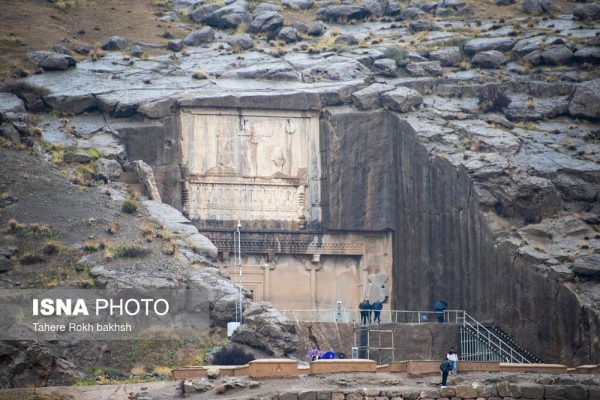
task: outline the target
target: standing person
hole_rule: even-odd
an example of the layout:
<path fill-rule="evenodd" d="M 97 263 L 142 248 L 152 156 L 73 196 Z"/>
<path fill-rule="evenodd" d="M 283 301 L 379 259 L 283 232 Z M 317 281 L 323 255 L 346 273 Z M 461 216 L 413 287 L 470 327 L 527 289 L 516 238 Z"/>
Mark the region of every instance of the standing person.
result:
<path fill-rule="evenodd" d="M 373 321 L 378 323 L 380 324 L 381 323 L 380 318 L 381 311 L 383 307 L 383 304 L 379 301 L 375 301 L 371 306 L 373 313 L 374 316 Z"/>
<path fill-rule="evenodd" d="M 457 373 L 457 368 L 458 356 L 456 352 L 455 353 L 454 348 L 451 348 L 449 352 L 447 353 L 446 358 L 450 361 L 452 368 L 450 373 L 454 375 L 458 374 Z"/>
<path fill-rule="evenodd" d="M 452 368 L 452 366 L 450 362 L 447 357 L 445 357 L 440 366 L 440 368 L 442 376 L 441 388 L 445 388 L 447 384 L 447 378 L 449 373 Z"/>
<path fill-rule="evenodd" d="M 367 309 L 368 323 L 371 324 L 372 320 L 372 304 L 368 301 L 370 300 L 366 300 L 367 304 Z"/>
<path fill-rule="evenodd" d="M 365 299 L 364 301 L 359 304 L 359 306 L 361 325 L 366 325 L 368 320 L 369 320 L 368 314 L 370 313 L 370 306 L 369 301 Z"/>

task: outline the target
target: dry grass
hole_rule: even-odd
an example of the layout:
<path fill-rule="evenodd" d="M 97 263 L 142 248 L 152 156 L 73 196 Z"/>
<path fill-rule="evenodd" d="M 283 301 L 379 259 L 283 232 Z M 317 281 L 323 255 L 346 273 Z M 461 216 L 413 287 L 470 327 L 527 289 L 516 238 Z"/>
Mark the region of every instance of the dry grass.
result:
<path fill-rule="evenodd" d="M 207 73 L 202 70 L 197 70 L 193 73 L 192 77 L 193 79 L 202 80 L 208 79 L 208 77 Z"/>

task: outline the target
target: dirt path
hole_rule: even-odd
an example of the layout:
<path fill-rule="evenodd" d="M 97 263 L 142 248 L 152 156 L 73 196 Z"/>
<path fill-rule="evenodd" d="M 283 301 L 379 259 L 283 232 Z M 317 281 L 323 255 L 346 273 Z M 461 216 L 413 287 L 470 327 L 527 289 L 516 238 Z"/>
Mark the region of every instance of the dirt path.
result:
<path fill-rule="evenodd" d="M 71 49 L 76 45 L 83 44 L 94 46 L 111 36 L 118 35 L 125 37 L 131 41 L 140 41 L 154 43 L 162 43 L 168 41 L 161 36 L 167 31 L 176 36 L 181 36 L 184 32 L 173 23 L 160 22 L 158 15 L 162 9 L 159 1 L 135 0 L 79 0 L 79 5 L 64 11 L 56 4 L 77 3 L 73 0 L 69 0 L 53 4 L 45 0 L 1 0 L 0 5 L 0 81 L 11 77 L 11 71 L 15 68 L 32 68 L 34 65 L 26 61 L 24 56 L 27 52 L 37 50 L 52 50 L 54 45 L 59 44 Z"/>
<path fill-rule="evenodd" d="M 25 400 L 37 398 L 41 395 L 69 399 L 119 400 L 130 400 L 130 393 L 151 392 L 159 392 L 164 394 L 165 398 L 174 398 L 179 393 L 178 389 L 179 383 L 172 381 L 156 382 L 113 385 L 101 385 L 74 387 L 64 387 L 66 386 L 39 388 L 35 390 L 29 389 L 16 389 L 0 390 L 0 400 L 9 400 L 18 399 Z"/>

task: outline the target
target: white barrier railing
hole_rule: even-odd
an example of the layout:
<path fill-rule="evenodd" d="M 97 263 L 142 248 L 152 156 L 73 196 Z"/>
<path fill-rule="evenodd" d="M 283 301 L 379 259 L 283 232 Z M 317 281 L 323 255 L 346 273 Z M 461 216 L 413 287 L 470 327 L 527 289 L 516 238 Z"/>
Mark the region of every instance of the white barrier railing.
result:
<path fill-rule="evenodd" d="M 532 363 L 529 359 L 518 350 L 481 324 L 463 310 L 425 311 L 395 310 L 380 310 L 379 323 L 421 324 L 430 323 L 439 323 L 454 324 L 462 326 L 461 333 L 461 358 L 465 360 L 482 361 L 500 361 L 512 363 Z M 280 310 L 286 317 L 294 321 L 313 322 L 327 322 L 336 323 L 361 324 L 361 309 L 295 309 L 293 310 Z M 366 321 L 370 324 L 377 323 L 375 312 L 371 310 Z"/>
<path fill-rule="evenodd" d="M 441 323 L 464 324 L 464 318 L 465 312 L 461 310 L 429 311 L 384 310 L 381 310 L 379 317 L 380 323 Z M 327 309 L 311 310 L 307 309 L 303 310 L 293 309 L 295 310 L 280 310 L 285 316 L 292 320 L 299 321 L 329 322 L 359 324 L 361 323 L 361 310 L 355 309 Z M 375 323 L 376 316 L 374 311 L 370 311 L 370 323 Z"/>

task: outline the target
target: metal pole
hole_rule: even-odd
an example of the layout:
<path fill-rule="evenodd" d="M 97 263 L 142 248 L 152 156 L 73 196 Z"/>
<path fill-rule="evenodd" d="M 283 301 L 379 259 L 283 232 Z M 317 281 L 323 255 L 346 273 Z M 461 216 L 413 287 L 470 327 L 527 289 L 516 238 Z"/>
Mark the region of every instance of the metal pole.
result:
<path fill-rule="evenodd" d="M 237 229 L 238 249 L 238 256 L 239 278 L 239 308 L 240 312 L 239 313 L 240 318 L 239 321 L 241 325 L 243 322 L 242 316 L 243 312 L 243 292 L 242 288 L 243 282 L 242 270 L 241 249 L 241 233 L 240 231 L 241 227 L 241 223 L 238 219 Z"/>

